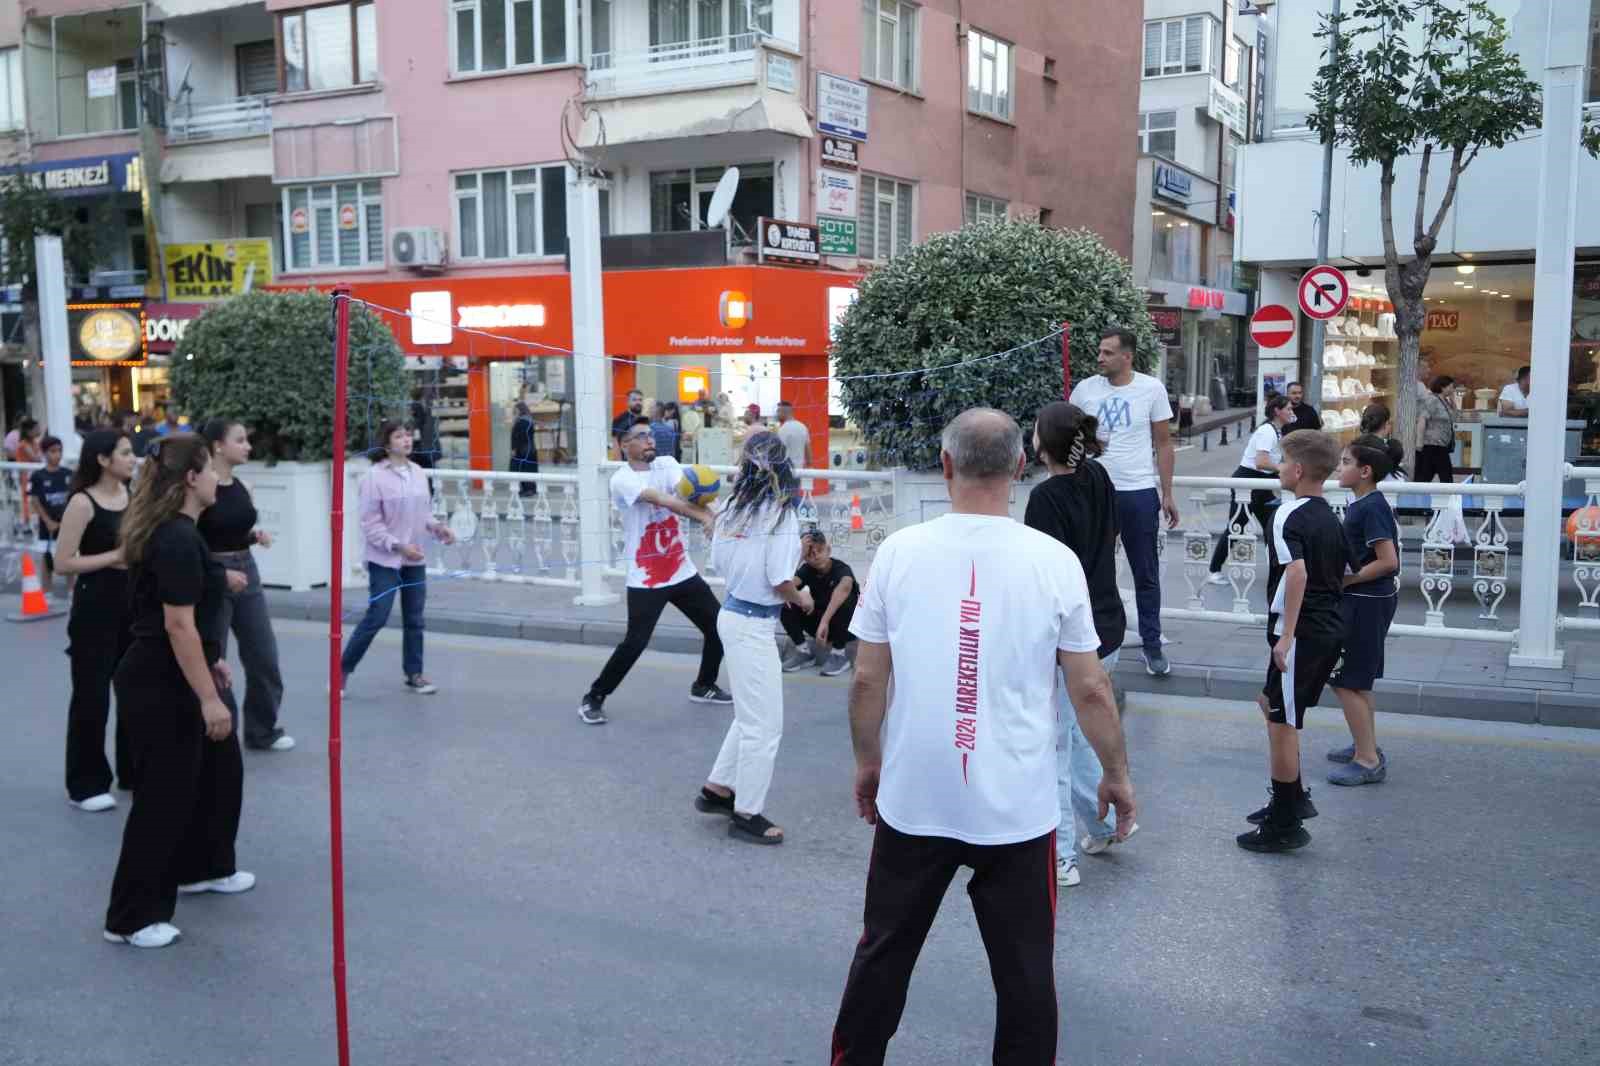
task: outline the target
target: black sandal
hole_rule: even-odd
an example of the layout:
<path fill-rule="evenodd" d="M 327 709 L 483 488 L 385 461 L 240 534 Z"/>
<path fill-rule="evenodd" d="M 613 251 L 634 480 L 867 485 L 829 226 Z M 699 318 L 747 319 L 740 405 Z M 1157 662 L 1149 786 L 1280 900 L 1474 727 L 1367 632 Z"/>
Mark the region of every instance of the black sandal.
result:
<path fill-rule="evenodd" d="M 694 800 L 694 806 L 700 812 L 710 814 L 724 814 L 731 815 L 734 810 L 734 797 L 731 793 L 725 796 L 718 794 L 703 786 Z"/>
<path fill-rule="evenodd" d="M 747 843 L 771 846 L 783 844 L 784 839 L 781 830 L 777 836 L 767 836 L 768 831 L 777 827 L 763 815 L 759 814 L 747 816 L 734 812 L 729 827 L 729 836 Z"/>

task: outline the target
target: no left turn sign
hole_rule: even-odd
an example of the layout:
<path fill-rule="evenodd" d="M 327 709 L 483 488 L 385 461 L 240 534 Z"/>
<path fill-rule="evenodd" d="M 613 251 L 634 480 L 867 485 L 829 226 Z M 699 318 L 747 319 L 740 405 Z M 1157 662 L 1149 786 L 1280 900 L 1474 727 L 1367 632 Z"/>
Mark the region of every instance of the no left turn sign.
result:
<path fill-rule="evenodd" d="M 1335 266 L 1323 264 L 1311 268 L 1301 279 L 1298 292 L 1299 306 L 1306 315 L 1314 319 L 1323 320 L 1329 319 L 1341 313 L 1349 302 L 1350 288 L 1347 276 Z"/>

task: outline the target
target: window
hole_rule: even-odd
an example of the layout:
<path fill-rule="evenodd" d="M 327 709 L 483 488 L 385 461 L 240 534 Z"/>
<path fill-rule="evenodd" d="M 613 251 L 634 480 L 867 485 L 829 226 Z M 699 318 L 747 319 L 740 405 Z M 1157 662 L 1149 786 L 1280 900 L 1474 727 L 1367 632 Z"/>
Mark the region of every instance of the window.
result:
<path fill-rule="evenodd" d="M 273 94 L 277 91 L 277 66 L 275 41 L 267 40 L 236 45 L 237 93 L 242 97 Z"/>
<path fill-rule="evenodd" d="M 746 0 L 649 0 L 649 42 L 652 48 L 652 60 L 671 60 L 685 57 L 681 48 L 663 54 L 655 53 L 655 48 L 693 43 L 714 44 L 714 48 L 692 50 L 691 55 L 729 51 L 747 51 L 755 48 L 757 32 L 772 33 L 772 3 L 747 4 Z M 749 18 L 751 6 L 757 9 L 756 25 L 752 27 Z"/>
<path fill-rule="evenodd" d="M 464 260 L 486 260 L 561 255 L 567 251 L 566 168 L 563 164 L 459 174 L 453 176 L 457 229 L 457 256 Z"/>
<path fill-rule="evenodd" d="M 1009 120 L 1012 112 L 1011 101 L 1013 78 L 1013 46 L 975 30 L 968 30 L 968 65 L 969 111 Z"/>
<path fill-rule="evenodd" d="M 1152 212 L 1152 248 L 1150 272 L 1152 278 L 1196 284 L 1200 282 L 1202 227 L 1197 223 L 1155 208 Z"/>
<path fill-rule="evenodd" d="M 860 182 L 858 221 L 858 253 L 861 259 L 885 261 L 910 248 L 913 242 L 914 187 L 908 183 L 862 174 Z"/>
<path fill-rule="evenodd" d="M 381 266 L 385 260 L 380 183 L 374 181 L 287 187 L 282 192 L 284 235 L 288 270 Z"/>
<path fill-rule="evenodd" d="M 0 49 L 0 130 L 20 129 L 26 124 L 23 104 L 20 47 Z"/>
<path fill-rule="evenodd" d="M 720 166 L 652 173 L 651 178 L 651 225 L 653 233 L 703 229 L 713 193 L 726 168 Z M 775 212 L 775 169 L 771 163 L 738 164 L 740 175 L 738 187 L 729 213 L 731 218 L 748 233 L 755 233 L 756 218 L 773 216 Z"/>
<path fill-rule="evenodd" d="M 917 53 L 919 8 L 915 5 L 894 0 L 862 0 L 863 35 L 862 76 L 912 91 L 918 87 L 918 58 Z"/>
<path fill-rule="evenodd" d="M 1141 114 L 1139 118 L 1139 151 L 1175 160 L 1176 152 L 1177 111 L 1156 111 Z"/>
<path fill-rule="evenodd" d="M 1207 61 L 1211 54 L 1209 38 L 1212 34 L 1212 18 L 1204 15 L 1194 15 L 1179 19 L 1145 23 L 1143 75 L 1147 78 L 1207 72 L 1212 68 Z"/>
<path fill-rule="evenodd" d="M 965 196 L 965 223 L 970 224 L 981 221 L 1004 221 L 1007 217 L 1007 201 L 969 193 Z"/>
<path fill-rule="evenodd" d="M 456 73 L 491 72 L 521 67 L 566 63 L 570 58 L 567 0 L 453 0 L 452 20 L 454 68 Z"/>
<path fill-rule="evenodd" d="M 286 92 L 328 90 L 375 82 L 378 76 L 377 35 L 375 5 L 371 0 L 353 3 L 344 3 L 308 8 L 281 16 L 283 87 Z"/>

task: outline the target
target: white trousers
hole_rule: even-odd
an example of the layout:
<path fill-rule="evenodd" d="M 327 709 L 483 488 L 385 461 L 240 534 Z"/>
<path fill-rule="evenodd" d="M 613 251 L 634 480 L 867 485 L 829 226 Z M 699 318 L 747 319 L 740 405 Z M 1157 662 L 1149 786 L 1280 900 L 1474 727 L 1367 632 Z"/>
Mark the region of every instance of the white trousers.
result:
<path fill-rule="evenodd" d="M 752 617 L 724 609 L 718 614 L 717 631 L 723 645 L 733 697 L 733 718 L 708 779 L 712 784 L 734 789 L 736 812 L 746 815 L 761 814 L 770 785 L 783 727 L 783 696 L 781 661 L 773 635 L 773 619 Z"/>

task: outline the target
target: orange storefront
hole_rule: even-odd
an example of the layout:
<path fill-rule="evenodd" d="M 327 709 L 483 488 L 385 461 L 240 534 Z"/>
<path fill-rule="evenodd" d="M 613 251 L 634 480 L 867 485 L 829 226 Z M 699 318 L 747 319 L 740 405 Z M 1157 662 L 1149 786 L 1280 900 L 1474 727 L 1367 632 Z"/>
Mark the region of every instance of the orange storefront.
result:
<path fill-rule="evenodd" d="M 612 414 L 624 408 L 626 393 L 637 384 L 640 363 L 653 371 L 659 360 L 698 357 L 708 362 L 739 355 L 776 356 L 781 378 L 779 389 L 811 432 L 814 456 L 828 455 L 828 347 L 832 317 L 849 302 L 860 275 L 819 270 L 765 266 L 610 271 L 604 274 L 605 340 L 611 363 Z M 472 467 L 491 466 L 489 372 L 495 362 L 570 355 L 573 338 L 568 274 L 553 273 L 512 277 L 420 279 L 400 282 L 353 283 L 350 292 L 384 317 L 407 356 L 465 360 Z"/>

